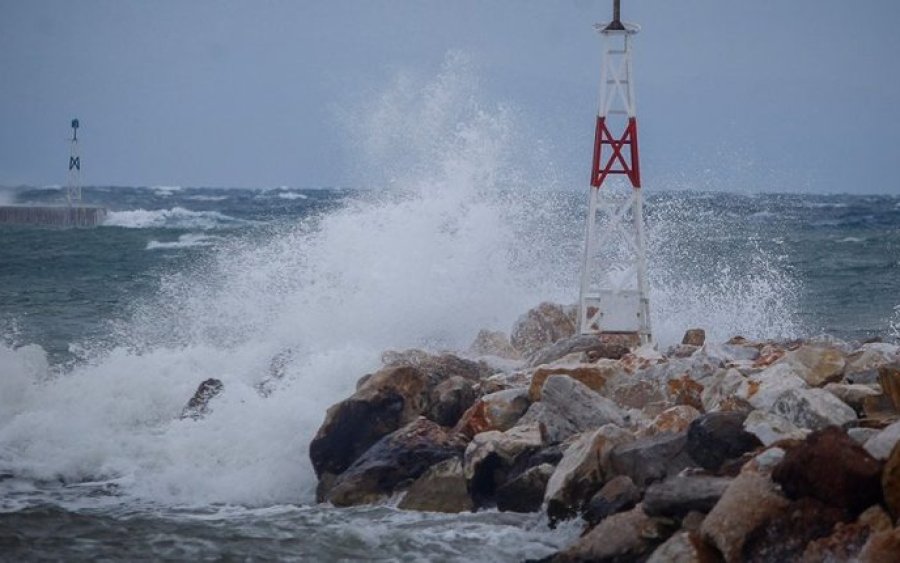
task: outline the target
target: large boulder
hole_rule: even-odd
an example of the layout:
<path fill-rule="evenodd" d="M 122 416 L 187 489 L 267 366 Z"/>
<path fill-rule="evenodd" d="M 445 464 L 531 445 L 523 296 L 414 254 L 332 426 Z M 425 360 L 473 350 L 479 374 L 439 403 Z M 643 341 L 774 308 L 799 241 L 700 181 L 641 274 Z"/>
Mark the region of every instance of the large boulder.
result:
<path fill-rule="evenodd" d="M 560 442 L 578 433 L 594 429 L 609 423 L 624 427 L 627 417 L 614 402 L 600 395 L 578 381 L 564 375 L 551 375 L 543 385 L 541 401 L 533 404 L 522 418 L 518 424 L 538 424 L 547 443 Z"/>
<path fill-rule="evenodd" d="M 310 457 L 316 474 L 323 483 L 333 480 L 379 439 L 423 415 L 434 416 L 444 423 L 468 402 L 469 392 L 461 389 L 454 390 L 462 379 L 475 382 L 492 373 L 485 364 L 464 359 L 451 354 L 431 355 L 420 350 L 410 350 L 402 352 L 385 352 L 382 358 L 387 367 L 361 378 L 353 395 L 329 408 L 324 421 L 310 445 Z M 453 381 L 439 391 L 434 390 L 448 380 Z"/>
<path fill-rule="evenodd" d="M 869 343 L 861 346 L 861 348 L 848 356 L 845 371 L 845 378 L 852 383 L 873 383 L 877 378 L 877 371 L 879 367 L 897 361 L 900 357 L 898 357 L 898 346 L 884 343 Z"/>
<path fill-rule="evenodd" d="M 704 475 L 677 475 L 659 483 L 655 483 L 648 487 L 645 493 L 643 503 L 644 509 L 647 514 L 652 516 L 673 517 L 681 518 L 692 511 L 709 512 L 716 504 L 730 484 L 733 479 L 722 477 L 716 477 Z"/>
<path fill-rule="evenodd" d="M 411 485 L 407 493 L 398 505 L 400 509 L 409 510 L 453 513 L 465 512 L 474 510 L 475 506 L 469 495 L 460 457 L 450 458 L 431 467 Z"/>
<path fill-rule="evenodd" d="M 858 514 L 868 507 L 882 500 L 881 484 L 882 464 L 871 456 L 842 430 L 834 426 L 811 433 L 802 444 L 789 450 L 772 474 L 773 480 L 780 484 L 786 495 L 793 499 L 810 497 L 853 514 Z"/>
<path fill-rule="evenodd" d="M 576 331 L 574 316 L 563 306 L 556 304 L 545 302 L 530 310 L 515 322 L 510 339 L 512 346 L 524 356 L 529 356 L 546 346 L 559 340 L 573 335 Z"/>
<path fill-rule="evenodd" d="M 576 380 L 596 392 L 601 392 L 605 385 L 607 380 L 615 376 L 620 370 L 617 362 L 610 360 L 602 360 L 594 364 L 580 364 L 568 366 L 541 366 L 534 371 L 528 393 L 531 401 L 535 402 L 541 400 L 543 385 L 550 376 L 557 375 L 564 375 Z"/>
<path fill-rule="evenodd" d="M 740 403 L 746 404 L 748 408 L 752 409 L 745 399 L 737 399 L 736 394 L 747 378 L 736 368 L 718 370 L 706 381 L 701 395 L 702 411 L 711 412 L 722 410 L 735 410 L 730 406 Z"/>
<path fill-rule="evenodd" d="M 753 374 L 740 384 L 734 395 L 748 402 L 756 409 L 770 410 L 776 401 L 782 394 L 791 389 L 801 389 L 807 387 L 806 382 L 797 373 L 796 367 L 790 364 L 782 363 L 777 363 L 759 372 Z"/>
<path fill-rule="evenodd" d="M 527 390 L 523 388 L 515 388 L 495 392 L 481 397 L 464 413 L 455 427 L 455 431 L 469 439 L 480 433 L 494 430 L 502 432 L 512 428 L 526 412 L 531 404 L 528 398 Z"/>
<path fill-rule="evenodd" d="M 742 559 L 749 563 L 753 562 L 796 561 L 802 557 L 809 543 L 828 536 L 832 531 L 834 526 L 845 519 L 845 512 L 826 505 L 814 499 L 805 498 L 791 503 L 787 508 L 750 533 L 745 540 L 742 552 Z"/>
<path fill-rule="evenodd" d="M 720 559 L 714 549 L 705 543 L 698 533 L 682 530 L 671 537 L 654 551 L 646 563 L 713 563 Z"/>
<path fill-rule="evenodd" d="M 626 339 L 615 338 L 616 335 L 603 335 L 589 334 L 587 335 L 575 335 L 564 338 L 542 348 L 531 355 L 529 362 L 531 366 L 537 366 L 554 362 L 573 354 L 579 354 L 589 362 L 593 362 L 603 359 L 619 360 L 628 353 L 633 343 Z"/>
<path fill-rule="evenodd" d="M 895 362 L 890 364 L 884 365 L 878 368 L 878 381 L 885 396 L 889 399 L 894 411 L 900 412 L 900 362 Z"/>
<path fill-rule="evenodd" d="M 490 431 L 477 434 L 466 447 L 463 467 L 469 490 L 477 504 L 486 504 L 494 499 L 497 488 L 508 480 L 510 473 L 521 455 L 529 455 L 541 449 L 543 444 L 540 430 L 537 425 L 523 425 L 514 427 L 504 432 Z"/>
<path fill-rule="evenodd" d="M 885 464 L 882 476 L 882 486 L 885 502 L 892 515 L 895 520 L 900 520 L 900 442 L 893 449 L 890 456 Z"/>
<path fill-rule="evenodd" d="M 324 421 L 310 445 L 310 457 L 315 471 L 320 480 L 327 480 L 340 474 L 345 470 L 378 440 L 414 420 L 427 410 L 429 401 L 429 379 L 427 374 L 418 368 L 409 366 L 397 366 L 384 369 L 368 377 L 351 397 L 329 408 Z"/>
<path fill-rule="evenodd" d="M 464 412 L 472 406 L 477 396 L 475 387 L 476 383 L 461 376 L 456 375 L 450 377 L 439 383 L 432 389 L 430 396 L 430 404 L 427 413 L 428 418 L 443 426 L 453 426 L 458 422 Z"/>
<path fill-rule="evenodd" d="M 653 518 L 645 514 L 640 505 L 631 510 L 613 515 L 605 519 L 583 536 L 574 544 L 551 559 L 551 561 L 561 563 L 594 561 L 598 562 L 641 561 L 666 539 L 672 531 L 669 521 Z"/>
<path fill-rule="evenodd" d="M 644 489 L 653 482 L 660 481 L 677 474 L 687 468 L 697 466 L 687 453 L 687 432 L 658 434 L 616 446 L 610 454 L 610 461 L 613 471 L 617 474 L 629 476 L 639 488 Z"/>
<path fill-rule="evenodd" d="M 867 398 L 882 395 L 877 385 L 834 383 L 828 383 L 824 388 L 853 409 L 859 414 L 864 412 L 864 403 Z"/>
<path fill-rule="evenodd" d="M 859 561 L 863 563 L 897 563 L 900 552 L 900 527 L 890 530 L 885 530 L 871 534 L 859 554 Z"/>
<path fill-rule="evenodd" d="M 786 509 L 790 503 L 777 490 L 774 484 L 766 477 L 752 470 L 744 470 L 732 481 L 719 500 L 703 521 L 700 530 L 703 537 L 720 551 L 728 563 L 743 561 L 742 552 L 746 538 L 757 528 Z"/>
<path fill-rule="evenodd" d="M 869 439 L 865 444 L 865 448 L 875 459 L 885 460 L 889 457 L 896 444 L 900 443 L 900 420 L 881 430 L 877 435 Z"/>
<path fill-rule="evenodd" d="M 786 353 L 778 362 L 793 365 L 795 373 L 802 377 L 810 387 L 821 387 L 829 383 L 834 383 L 841 380 L 845 366 L 844 354 L 837 348 L 807 345 L 803 345 L 795 350 Z"/>
<path fill-rule="evenodd" d="M 498 331 L 490 331 L 483 328 L 477 335 L 470 347 L 469 352 L 477 356 L 493 356 L 513 360 L 517 360 L 521 359 L 521 354 L 512 345 L 509 339 L 505 333 Z"/>
<path fill-rule="evenodd" d="M 807 546 L 800 561 L 804 563 L 839 562 L 848 561 L 860 561 L 859 554 L 870 536 L 874 533 L 892 529 L 892 523 L 889 518 L 880 507 L 872 507 L 864 512 L 855 522 L 847 524 L 843 523 L 837 523 L 830 535 L 810 542 Z"/>
<path fill-rule="evenodd" d="M 794 388 L 786 391 L 779 396 L 773 404 L 770 410 L 801 428 L 816 430 L 832 425 L 841 426 L 857 419 L 855 411 L 832 394 L 822 389 L 806 389 Z"/>
<path fill-rule="evenodd" d="M 602 520 L 614 514 L 631 509 L 641 500 L 641 492 L 628 476 L 616 476 L 606 482 L 603 486 L 588 502 L 584 512 L 583 517 L 590 527 L 596 526 Z"/>
<path fill-rule="evenodd" d="M 663 411 L 655 417 L 646 428 L 643 428 L 639 434 L 642 436 L 647 436 L 662 433 L 679 433 L 687 430 L 692 422 L 701 416 L 701 413 L 694 407 L 687 405 L 677 405 Z"/>
<path fill-rule="evenodd" d="M 627 431 L 613 424 L 607 424 L 594 431 L 585 433 L 569 446 L 549 480 L 546 489 L 545 498 L 549 518 L 552 523 L 558 520 L 572 517 L 584 508 L 584 504 L 612 475 L 609 459 L 610 453 L 615 446 L 633 441 L 632 435 Z"/>
<path fill-rule="evenodd" d="M 464 446 L 446 429 L 425 418 L 421 417 L 381 439 L 336 479 L 327 496 L 328 500 L 337 506 L 347 506 L 374 502 L 399 490 L 419 477 L 432 466 L 442 461 L 460 456 Z"/>
<path fill-rule="evenodd" d="M 780 416 L 767 411 L 755 410 L 748 414 L 743 423 L 743 429 L 757 437 L 764 446 L 768 446 L 783 440 L 802 440 L 808 435 L 809 430 L 799 428 L 791 422 Z"/>
<path fill-rule="evenodd" d="M 498 511 L 524 512 L 537 512 L 541 508 L 547 484 L 555 469 L 553 465 L 546 463 L 531 467 L 518 475 L 510 478 L 496 489 L 496 500 Z"/>
<path fill-rule="evenodd" d="M 738 458 L 745 453 L 753 450 L 762 445 L 758 438 L 745 430 L 743 425 L 747 415 L 737 412 L 713 412 L 702 416 L 693 421 L 690 425 L 687 432 L 686 449 L 688 455 L 700 466 L 710 471 L 718 471 L 727 461 Z"/>

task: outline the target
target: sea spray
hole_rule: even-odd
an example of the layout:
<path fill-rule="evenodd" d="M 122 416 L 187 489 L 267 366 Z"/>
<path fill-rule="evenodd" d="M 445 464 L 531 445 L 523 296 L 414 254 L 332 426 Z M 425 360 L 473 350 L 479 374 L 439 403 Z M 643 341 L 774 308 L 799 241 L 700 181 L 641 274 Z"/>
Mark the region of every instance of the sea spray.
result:
<path fill-rule="evenodd" d="M 166 504 L 238 503 L 252 505 L 311 501 L 315 481 L 306 450 L 328 406 L 350 394 L 359 376 L 378 368 L 382 350 L 412 347 L 465 350 L 480 328 L 507 330 L 519 315 L 542 300 L 575 301 L 585 213 L 583 190 L 556 192 L 539 158 L 515 145 L 518 112 L 482 101 L 469 62 L 454 53 L 436 78 L 422 84 L 403 78 L 377 99 L 371 122 L 360 118 L 363 178 L 388 189 L 350 195 L 339 209 L 248 237 L 219 242 L 189 268 L 164 274 L 157 294 L 134 302 L 129 316 L 113 324 L 109 345 L 88 347 L 82 362 L 58 376 L 45 362 L 28 363 L 36 350 L 8 349 L 16 375 L 0 380 L 0 396 L 17 396 L 15 413 L 0 424 L 0 469 L 35 479 L 113 480 L 123 495 Z M 791 285 L 775 261 L 746 245 L 709 262 L 700 240 L 711 233 L 710 223 L 698 222 L 690 209 L 650 200 L 651 279 L 655 330 L 662 346 L 675 341 L 686 327 L 701 326 L 722 339 L 736 332 L 757 337 L 790 330 Z M 178 420 L 179 413 L 200 382 L 214 376 L 226 386 L 203 420 Z M 222 221 L 219 217 L 172 209 L 120 217 L 122 224 L 162 226 L 184 217 L 181 227 L 204 228 L 191 221 Z M 672 242 L 693 242 L 693 252 Z"/>

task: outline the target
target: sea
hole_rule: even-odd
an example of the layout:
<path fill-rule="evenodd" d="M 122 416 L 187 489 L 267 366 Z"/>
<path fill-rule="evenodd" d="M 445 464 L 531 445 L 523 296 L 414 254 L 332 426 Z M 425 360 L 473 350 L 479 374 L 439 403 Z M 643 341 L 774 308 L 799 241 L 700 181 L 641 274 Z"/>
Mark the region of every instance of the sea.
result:
<path fill-rule="evenodd" d="M 108 207 L 107 220 L 98 227 L 69 229 L 0 225 L 0 561 L 55 560 L 518 561 L 546 556 L 571 543 L 582 530 L 576 519 L 551 530 L 542 514 L 514 514 L 489 510 L 453 515 L 401 511 L 393 498 L 373 507 L 339 508 L 314 503 L 316 481 L 307 450 L 329 406 L 351 395 L 359 378 L 380 368 L 383 351 L 416 348 L 465 354 L 481 328 L 509 332 L 518 317 L 540 302 L 575 303 L 583 255 L 588 187 L 574 182 L 550 140 L 541 140 L 526 109 L 489 99 L 463 56 L 451 55 L 436 77 L 404 75 L 380 91 L 334 110 L 352 158 L 334 157 L 354 186 L 86 186 L 83 203 Z M 900 339 L 900 196 L 781 194 L 791 186 L 693 186 L 657 171 L 652 144 L 644 155 L 646 227 L 652 330 L 661 350 L 679 342 L 686 328 L 704 328 L 709 340 L 823 337 L 856 341 Z M 61 186 L 22 186 L 0 190 L 0 204 L 64 204 Z M 220 379 L 225 387 L 202 419 L 180 417 L 202 380 Z M 85 128 L 82 159 L 83 178 L 99 175 L 102 164 Z M 627 194 L 630 188 L 609 184 L 603 194 Z"/>
<path fill-rule="evenodd" d="M 456 515 L 404 512 L 391 499 L 379 506 L 340 508 L 316 504 L 308 446 L 330 405 L 351 394 L 358 378 L 378 368 L 383 350 L 415 348 L 464 352 L 481 328 L 508 331 L 519 315 L 543 300 L 570 304 L 576 299 L 586 216 L 587 190 L 478 189 L 479 177 L 465 176 L 474 189 L 198 188 L 170 186 L 84 188 L 84 200 L 111 210 L 99 227 L 70 229 L 4 225 L 0 233 L 0 560 L 284 560 L 515 561 L 546 556 L 573 541 L 581 529 L 575 521 L 551 531 L 542 515 L 485 511 Z M 741 193 L 647 190 L 646 205 L 653 328 L 660 349 L 677 343 L 686 328 L 703 327 L 709 339 L 831 337 L 853 341 L 897 339 L 900 315 L 900 196 Z M 226 388 L 202 420 L 182 419 L 180 413 L 200 381 L 221 378 Z M 52 204 L 63 200 L 61 187 L 7 189 L 6 199 L 17 203 Z"/>

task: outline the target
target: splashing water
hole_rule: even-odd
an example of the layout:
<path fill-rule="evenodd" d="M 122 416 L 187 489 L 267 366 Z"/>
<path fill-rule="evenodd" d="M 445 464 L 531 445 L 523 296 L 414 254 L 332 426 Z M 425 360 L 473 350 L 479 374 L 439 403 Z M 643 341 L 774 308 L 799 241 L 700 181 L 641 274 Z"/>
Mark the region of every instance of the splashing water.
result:
<path fill-rule="evenodd" d="M 257 505 L 311 501 L 315 482 L 306 448 L 329 405 L 350 394 L 358 377 L 378 367 L 383 349 L 413 347 L 465 349 L 481 327 L 508 330 L 517 316 L 542 300 L 574 302 L 586 211 L 580 193 L 552 192 L 530 182 L 549 173 L 529 168 L 535 160 L 515 147 L 515 111 L 482 103 L 470 63 L 453 53 L 436 79 L 422 83 L 406 75 L 351 122 L 364 124 L 355 133 L 369 177 L 380 177 L 392 190 L 363 193 L 338 210 L 274 232 L 263 240 L 252 237 L 215 246 L 208 258 L 191 269 L 166 275 L 156 296 L 135 304 L 130 319 L 115 323 L 111 346 L 86 346 L 84 361 L 64 374 L 54 375 L 42 351 L 36 346 L 0 347 L 0 362 L 12 373 L 0 382 L 0 469 L 23 477 L 70 481 L 113 480 L 125 495 L 168 504 L 236 503 Z M 715 337 L 778 335 L 790 332 L 791 281 L 771 258 L 752 248 L 702 261 L 693 253 L 710 230 L 697 228 L 690 210 L 671 204 L 657 204 L 650 227 L 655 332 L 663 344 L 673 342 L 687 326 L 705 326 Z M 226 389 L 203 420 L 178 420 L 178 415 L 200 381 L 212 376 L 223 380 Z M 264 398 L 256 387 L 267 380 L 275 389 Z"/>

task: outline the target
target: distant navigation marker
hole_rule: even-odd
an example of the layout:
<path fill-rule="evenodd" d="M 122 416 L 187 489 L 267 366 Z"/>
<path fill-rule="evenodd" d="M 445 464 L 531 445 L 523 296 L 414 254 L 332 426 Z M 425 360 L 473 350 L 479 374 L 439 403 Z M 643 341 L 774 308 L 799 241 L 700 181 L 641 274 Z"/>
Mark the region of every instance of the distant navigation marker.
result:
<path fill-rule="evenodd" d="M 79 120 L 76 118 L 71 120 L 72 133 L 70 154 L 68 170 L 67 195 L 67 199 L 69 206 L 80 206 L 82 198 L 80 180 L 80 173 L 81 167 L 80 158 L 78 150 L 78 142 L 77 133 L 80 125 Z"/>
<path fill-rule="evenodd" d="M 107 216 L 107 210 L 99 206 L 86 206 L 82 204 L 82 190 L 80 179 L 81 163 L 78 148 L 78 139 L 77 135 L 80 124 L 78 119 L 71 119 L 72 136 L 70 143 L 70 154 L 68 168 L 68 180 L 66 188 L 66 197 L 68 205 L 36 205 L 29 203 L 5 205 L 0 205 L 0 225 L 23 225 L 57 227 L 93 227 L 101 224 Z"/>
<path fill-rule="evenodd" d="M 594 25 L 603 39 L 599 110 L 596 118 L 584 260 L 580 287 L 578 321 L 580 334 L 620 335 L 626 339 L 644 344 L 652 341 L 647 274 L 646 244 L 643 226 L 643 210 L 632 62 L 631 41 L 641 28 L 637 25 L 620 21 L 620 0 L 614 0 L 612 22 Z"/>

